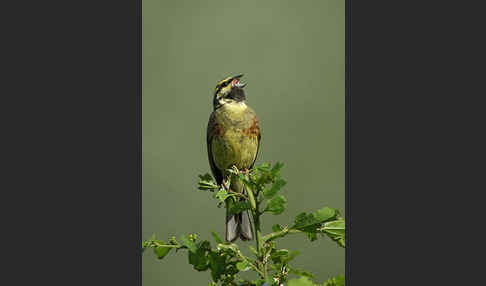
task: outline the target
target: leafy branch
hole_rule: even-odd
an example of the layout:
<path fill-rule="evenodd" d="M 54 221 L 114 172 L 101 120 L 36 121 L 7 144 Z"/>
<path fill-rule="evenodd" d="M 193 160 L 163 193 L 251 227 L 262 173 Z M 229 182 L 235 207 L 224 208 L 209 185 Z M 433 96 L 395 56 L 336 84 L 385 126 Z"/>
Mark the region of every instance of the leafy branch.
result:
<path fill-rule="evenodd" d="M 215 286 L 219 285 L 241 286 L 245 285 L 266 286 L 282 285 L 297 286 L 319 286 L 310 280 L 314 276 L 306 271 L 295 268 L 289 264 L 299 253 L 276 247 L 276 241 L 290 234 L 304 234 L 310 241 L 314 241 L 320 236 L 327 237 L 336 242 L 338 246 L 345 248 L 345 220 L 340 215 L 339 211 L 328 207 L 324 207 L 314 212 L 308 213 L 303 212 L 297 215 L 292 223 L 284 226 L 277 224 L 272 227 L 272 232 L 262 235 L 261 222 L 263 215 L 268 214 L 279 215 L 285 211 L 287 204 L 287 200 L 280 192 L 287 182 L 281 178 L 282 163 L 277 163 L 273 166 L 266 164 L 256 166 L 252 169 L 243 171 L 234 167 L 228 170 L 230 178 L 229 182 L 236 179 L 243 183 L 246 189 L 246 193 L 237 193 L 231 190 L 229 183 L 218 185 L 210 174 L 199 175 L 198 189 L 212 193 L 214 198 L 218 201 L 218 208 L 231 199 L 230 212 L 237 213 L 248 210 L 252 215 L 255 237 L 255 248 L 249 247 L 255 258 L 244 256 L 236 243 L 224 242 L 214 231 L 210 231 L 216 245 L 213 249 L 209 240 L 198 240 L 197 234 L 181 235 L 179 241 L 172 236 L 167 243 L 153 236 L 149 239 L 142 242 L 142 252 L 151 247 L 159 260 L 165 258 L 171 250 L 187 250 L 189 263 L 198 271 L 210 271 L 212 280 L 209 285 Z M 327 280 L 322 286 L 344 286 L 344 276 L 338 276 Z M 251 271 L 257 273 L 257 279 L 250 281 L 237 279 L 237 273 Z M 299 279 L 289 279 L 289 275 L 298 275 Z"/>

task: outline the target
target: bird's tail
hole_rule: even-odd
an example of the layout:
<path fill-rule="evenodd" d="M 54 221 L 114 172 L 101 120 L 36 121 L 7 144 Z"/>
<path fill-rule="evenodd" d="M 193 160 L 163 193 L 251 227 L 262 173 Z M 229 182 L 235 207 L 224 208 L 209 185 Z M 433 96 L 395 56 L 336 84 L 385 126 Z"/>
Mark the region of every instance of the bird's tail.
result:
<path fill-rule="evenodd" d="M 248 210 L 236 214 L 232 214 L 229 210 L 232 202 L 230 197 L 226 204 L 226 232 L 225 238 L 227 242 L 232 242 L 239 238 L 245 241 L 253 239 L 253 230 L 250 215 Z"/>

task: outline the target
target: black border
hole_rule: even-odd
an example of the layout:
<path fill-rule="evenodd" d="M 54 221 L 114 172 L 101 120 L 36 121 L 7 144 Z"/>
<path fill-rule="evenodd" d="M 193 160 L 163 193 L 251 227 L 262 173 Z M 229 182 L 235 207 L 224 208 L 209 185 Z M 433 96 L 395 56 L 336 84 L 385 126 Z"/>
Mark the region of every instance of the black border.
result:
<path fill-rule="evenodd" d="M 345 265 L 345 282 L 347 286 L 351 285 L 351 271 L 350 267 L 351 259 L 351 240 L 350 231 L 351 225 L 351 214 L 350 201 L 351 197 L 350 186 L 350 143 L 351 135 L 350 131 L 351 117 L 351 95 L 350 91 L 351 69 L 351 0 L 346 0 L 345 11 L 345 50 L 346 48 L 345 57 L 345 122 L 345 165 L 345 221 L 346 229 L 345 234 L 346 238 Z"/>
<path fill-rule="evenodd" d="M 9 266 L 1 277 L 0 285 L 135 285 L 141 285 L 141 72 L 141 49 L 142 1 L 88 1 L 58 3 L 40 2 L 8 2 L 7 24 L 2 40 L 8 50 L 3 65 L 6 74 L 2 82 L 5 117 L 3 165 L 8 169 L 2 176 L 5 212 L 1 239 L 6 239 L 3 256 Z M 472 282 L 482 265 L 467 255 L 480 253 L 477 248 L 483 244 L 472 231 L 483 227 L 482 200 L 474 197 L 484 189 L 484 177 L 472 160 L 482 163 L 479 150 L 484 149 L 484 142 L 475 136 L 483 133 L 483 106 L 473 100 L 483 98 L 484 90 L 480 69 L 484 68 L 479 56 L 485 49 L 475 41 L 483 34 L 483 10 L 467 4 L 458 5 L 378 1 L 346 1 L 346 285 L 482 285 Z M 369 225 L 377 222 L 381 229 L 370 231 Z"/>
<path fill-rule="evenodd" d="M 142 0 L 136 0 L 137 6 L 137 58 L 138 65 L 137 66 L 137 106 L 136 104 L 137 110 L 137 191 L 136 195 L 137 209 L 137 235 L 135 244 L 137 261 L 136 286 L 142 286 L 142 255 L 141 251 L 142 231 Z"/>
<path fill-rule="evenodd" d="M 2 177 L 2 194 L 9 196 L 1 200 L 6 222 L 2 224 L 3 253 L 7 265 L 0 278 L 0 285 L 141 285 L 141 91 L 141 44 L 142 0 L 87 1 L 41 2 L 8 2 L 5 11 L 6 32 L 2 34 L 2 42 L 7 49 L 2 66 L 6 74 L 2 81 L 3 106 L 6 110 L 2 139 L 7 145 L 1 163 L 8 168 Z"/>

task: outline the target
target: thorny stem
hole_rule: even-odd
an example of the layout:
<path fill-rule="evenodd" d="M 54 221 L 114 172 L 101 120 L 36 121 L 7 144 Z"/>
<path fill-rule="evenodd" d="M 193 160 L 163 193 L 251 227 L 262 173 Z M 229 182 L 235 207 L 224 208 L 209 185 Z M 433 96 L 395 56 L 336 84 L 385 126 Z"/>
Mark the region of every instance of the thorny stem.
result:
<path fill-rule="evenodd" d="M 256 204 L 256 209 L 253 216 L 254 221 L 254 225 L 256 237 L 256 245 L 257 253 L 261 256 L 257 258 L 262 270 L 263 270 L 263 278 L 265 279 L 267 278 L 267 274 L 266 263 L 264 263 L 264 258 L 262 252 L 261 245 L 260 245 L 262 241 L 261 232 L 260 218 L 261 214 L 259 210 L 259 203 Z"/>
<path fill-rule="evenodd" d="M 264 236 L 262 239 L 264 242 L 268 242 L 273 240 L 279 238 L 286 236 L 287 234 L 304 233 L 303 231 L 296 229 L 289 229 L 286 225 L 281 231 L 273 232 Z M 320 227 L 322 228 L 318 228 L 317 231 L 322 231 L 326 228 L 324 227 Z"/>
<path fill-rule="evenodd" d="M 149 247 L 159 247 L 174 248 L 178 249 L 183 248 L 187 248 L 186 246 L 178 244 L 168 244 L 170 245 L 165 244 L 161 244 L 154 241 L 151 241 Z"/>
<path fill-rule="evenodd" d="M 240 259 L 245 260 L 247 260 L 248 264 L 259 274 L 263 277 L 264 275 L 265 274 L 261 272 L 259 268 L 252 263 L 245 257 L 241 254 L 242 253 L 238 251 L 237 254 L 240 258 Z"/>
<path fill-rule="evenodd" d="M 260 228 L 260 215 L 261 215 L 258 208 L 260 204 L 256 204 L 256 209 L 253 210 L 252 214 L 254 224 L 254 228 L 256 237 L 256 249 L 259 254 L 260 251 L 260 235 L 261 237 Z M 251 190 L 249 190 L 249 192 L 250 194 Z"/>
<path fill-rule="evenodd" d="M 258 267 L 253 264 L 249 262 L 249 265 L 258 273 L 263 277 L 266 277 L 266 272 L 264 273 L 263 274 L 259 268 L 258 270 Z"/>
<path fill-rule="evenodd" d="M 256 247 L 257 252 L 260 256 L 257 261 L 259 265 L 263 271 L 263 274 L 260 270 L 259 274 L 263 277 L 262 278 L 266 279 L 268 275 L 267 272 L 267 267 L 262 253 L 261 246 L 262 239 L 261 232 L 260 217 L 262 214 L 259 209 L 259 204 L 258 200 L 255 200 L 255 196 L 252 189 L 248 188 L 247 189 L 248 198 L 252 207 L 252 215 L 254 226 L 255 233 Z M 256 196 L 258 199 L 258 190 Z"/>
<path fill-rule="evenodd" d="M 263 265 L 264 274 L 264 278 L 265 280 L 268 276 L 267 268 L 267 264 L 265 261 Z"/>
<path fill-rule="evenodd" d="M 187 248 L 186 246 L 176 245 L 169 245 L 157 244 L 156 246 L 160 247 L 160 246 L 168 248 Z"/>
<path fill-rule="evenodd" d="M 286 227 L 281 230 L 282 231 L 273 232 L 264 236 L 262 239 L 264 242 L 268 242 L 273 240 L 279 238 L 286 236 L 287 234 L 302 233 L 302 231 L 295 229 L 290 229 L 287 227 Z"/>
<path fill-rule="evenodd" d="M 261 234 L 260 217 L 261 213 L 260 215 L 258 208 L 258 203 L 257 206 L 257 210 L 255 211 L 254 218 L 254 225 L 256 237 L 256 248 L 258 253 L 260 253 L 261 249 L 260 242 L 261 244 Z"/>

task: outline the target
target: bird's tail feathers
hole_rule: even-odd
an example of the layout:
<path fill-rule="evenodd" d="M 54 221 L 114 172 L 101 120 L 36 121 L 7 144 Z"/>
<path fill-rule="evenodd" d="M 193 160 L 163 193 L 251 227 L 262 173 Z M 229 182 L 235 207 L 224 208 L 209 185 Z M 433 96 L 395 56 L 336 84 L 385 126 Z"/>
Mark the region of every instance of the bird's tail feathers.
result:
<path fill-rule="evenodd" d="M 227 210 L 226 221 L 226 232 L 225 239 L 229 242 L 233 242 L 239 238 L 244 241 L 251 240 L 253 239 L 253 232 L 252 225 L 249 212 L 248 211 L 244 211 L 240 213 L 236 214 L 232 214 Z"/>
<path fill-rule="evenodd" d="M 232 242 L 239 238 L 244 241 L 251 240 L 253 239 L 253 231 L 251 219 L 250 214 L 248 210 L 246 210 L 240 213 L 234 214 L 229 211 L 232 202 L 226 202 L 226 227 L 225 238 L 227 242 Z M 246 192 L 246 190 L 243 191 Z"/>

